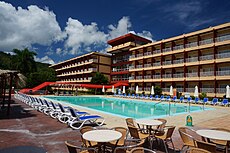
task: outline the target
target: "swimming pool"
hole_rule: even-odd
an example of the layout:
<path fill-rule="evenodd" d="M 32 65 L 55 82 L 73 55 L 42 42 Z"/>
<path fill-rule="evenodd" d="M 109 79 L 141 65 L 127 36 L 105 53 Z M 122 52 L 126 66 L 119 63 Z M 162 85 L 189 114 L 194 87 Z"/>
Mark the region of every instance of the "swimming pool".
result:
<path fill-rule="evenodd" d="M 77 96 L 79 97 L 71 96 L 44 96 L 45 98 L 52 99 L 56 101 L 64 102 L 96 110 L 117 115 L 124 117 L 129 117 L 138 119 L 141 118 L 150 118 L 150 117 L 154 118 L 162 116 L 166 116 L 170 115 L 174 115 L 183 113 L 187 113 L 189 110 L 189 105 L 187 104 L 176 104 L 172 103 L 169 105 L 168 103 L 150 102 L 145 102 L 138 100 L 107 97 L 103 97 Z M 201 111 L 203 107 L 199 106 L 190 106 L 190 112 Z"/>

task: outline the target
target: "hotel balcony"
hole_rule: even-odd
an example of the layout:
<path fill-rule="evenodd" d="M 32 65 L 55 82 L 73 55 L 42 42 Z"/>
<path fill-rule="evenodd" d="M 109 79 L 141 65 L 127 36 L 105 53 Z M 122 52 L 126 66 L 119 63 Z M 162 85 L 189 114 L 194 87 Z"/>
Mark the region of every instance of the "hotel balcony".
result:
<path fill-rule="evenodd" d="M 161 50 L 159 49 L 155 50 L 153 52 L 153 57 L 158 56 L 161 54 Z"/>
<path fill-rule="evenodd" d="M 178 74 L 173 74 L 173 81 L 184 81 L 184 73 L 176 73 Z"/>
<path fill-rule="evenodd" d="M 148 64 L 144 64 L 144 70 L 151 70 L 152 68 L 152 64 L 150 63 Z"/>
<path fill-rule="evenodd" d="M 198 81 L 199 79 L 198 72 L 194 72 L 190 73 L 186 73 L 186 81 Z"/>
<path fill-rule="evenodd" d="M 131 78 L 124 77 L 122 78 L 112 78 L 112 81 L 116 82 L 119 81 L 126 81 L 130 79 Z"/>
<path fill-rule="evenodd" d="M 145 75 L 144 78 L 144 82 L 152 82 L 152 78 L 151 75 Z"/>
<path fill-rule="evenodd" d="M 226 70 L 224 71 L 216 71 L 216 79 L 221 80 L 228 80 L 230 77 L 230 70 Z"/>
<path fill-rule="evenodd" d="M 198 61 L 198 57 L 192 57 L 190 58 L 186 58 L 186 66 L 196 65 L 199 64 Z"/>
<path fill-rule="evenodd" d="M 136 65 L 136 69 L 134 66 L 130 66 L 129 69 L 129 71 L 139 71 L 143 70 L 143 68 L 142 64 L 140 65 Z"/>
<path fill-rule="evenodd" d="M 113 51 L 122 50 L 127 50 L 132 47 L 135 47 L 137 45 L 133 42 L 129 42 L 119 45 L 109 48 L 108 48 L 107 52 L 112 53 Z"/>
<path fill-rule="evenodd" d="M 168 68 L 172 67 L 172 61 L 171 60 L 169 61 L 164 61 L 163 64 L 163 68 Z"/>
<path fill-rule="evenodd" d="M 208 71 L 206 72 L 200 72 L 200 80 L 214 80 L 214 71 Z"/>
<path fill-rule="evenodd" d="M 184 59 L 179 59 L 177 60 L 173 60 L 173 64 L 172 67 L 179 67 L 184 66 Z"/>
<path fill-rule="evenodd" d="M 215 40 L 215 44 L 216 46 L 228 44 L 230 43 L 230 34 L 226 34 L 228 35 L 220 36 L 216 37 Z"/>
<path fill-rule="evenodd" d="M 187 44 L 185 44 L 185 51 L 188 51 L 198 49 L 198 43 L 196 42 L 191 42 Z"/>
<path fill-rule="evenodd" d="M 145 52 L 144 54 L 144 58 L 148 58 L 152 57 L 152 52 Z"/>
<path fill-rule="evenodd" d="M 162 77 L 162 81 L 172 81 L 172 74 L 163 74 Z"/>
<path fill-rule="evenodd" d="M 203 56 L 200 56 L 200 64 L 209 64 L 214 63 L 214 55 L 207 55 Z"/>
<path fill-rule="evenodd" d="M 140 54 L 132 55 L 130 56 L 129 61 L 131 61 L 143 59 L 143 53 L 138 53 Z"/>
<path fill-rule="evenodd" d="M 230 60 L 230 49 L 229 52 L 224 53 L 216 54 L 216 63 L 227 62 L 229 62 Z"/>

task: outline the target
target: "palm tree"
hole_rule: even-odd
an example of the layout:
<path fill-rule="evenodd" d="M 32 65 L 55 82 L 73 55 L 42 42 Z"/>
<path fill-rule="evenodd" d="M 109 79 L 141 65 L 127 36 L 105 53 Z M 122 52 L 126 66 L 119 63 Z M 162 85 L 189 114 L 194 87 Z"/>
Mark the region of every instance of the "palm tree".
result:
<path fill-rule="evenodd" d="M 31 51 L 30 52 L 27 48 L 23 50 L 14 49 L 13 51 L 16 55 L 15 56 L 15 60 L 14 64 L 17 71 L 18 70 L 23 74 L 24 74 L 26 77 L 29 73 L 34 72 L 37 70 L 36 63 L 34 59 L 34 56 L 37 55 L 35 52 Z"/>

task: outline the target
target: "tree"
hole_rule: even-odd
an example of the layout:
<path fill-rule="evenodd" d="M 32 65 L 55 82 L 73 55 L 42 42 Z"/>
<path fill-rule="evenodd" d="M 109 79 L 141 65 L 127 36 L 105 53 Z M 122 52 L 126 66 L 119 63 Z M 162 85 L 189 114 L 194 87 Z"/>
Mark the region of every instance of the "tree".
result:
<path fill-rule="evenodd" d="M 102 84 L 100 85 L 108 84 L 108 77 L 104 76 L 102 73 L 98 72 L 96 72 L 95 76 L 92 77 L 91 82 L 93 84 Z M 95 92 L 96 95 L 97 93 L 97 89 L 93 89 L 90 91 Z M 100 90 L 99 94 L 100 94 L 103 92 Z"/>
<path fill-rule="evenodd" d="M 104 76 L 102 73 L 98 72 L 97 71 L 94 77 L 92 77 L 91 82 L 93 84 L 99 84 L 103 85 L 104 84 L 108 84 L 108 77 Z"/>
<path fill-rule="evenodd" d="M 162 93 L 162 88 L 158 87 L 160 86 L 155 86 L 154 89 L 155 95 L 161 95 Z"/>
<path fill-rule="evenodd" d="M 28 76 L 30 73 L 35 72 L 36 72 L 37 69 L 35 59 L 34 61 L 34 56 L 37 55 L 35 52 L 31 51 L 30 52 L 27 48 L 23 50 L 15 49 L 13 51 L 16 55 L 14 57 L 14 63 L 16 70 L 18 70 L 23 74 L 26 76 Z"/>

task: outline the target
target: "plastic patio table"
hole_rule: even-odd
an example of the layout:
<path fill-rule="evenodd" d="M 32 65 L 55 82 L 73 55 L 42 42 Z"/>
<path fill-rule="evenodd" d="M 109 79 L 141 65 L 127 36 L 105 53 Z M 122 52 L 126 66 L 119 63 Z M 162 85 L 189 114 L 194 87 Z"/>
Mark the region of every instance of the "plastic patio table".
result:
<path fill-rule="evenodd" d="M 109 142 L 113 141 L 117 141 L 118 143 L 118 141 L 122 136 L 123 135 L 119 132 L 114 130 L 93 130 L 91 131 L 85 132 L 82 136 L 85 140 L 97 142 L 102 144 L 103 146 L 103 152 L 105 152 L 106 143 Z"/>
<path fill-rule="evenodd" d="M 201 129 L 203 130 L 197 130 L 196 133 L 201 136 L 209 139 L 221 140 L 228 141 L 230 142 L 230 132 L 225 131 L 215 130 Z M 228 152 L 228 148 L 226 145 L 226 152 Z"/>

